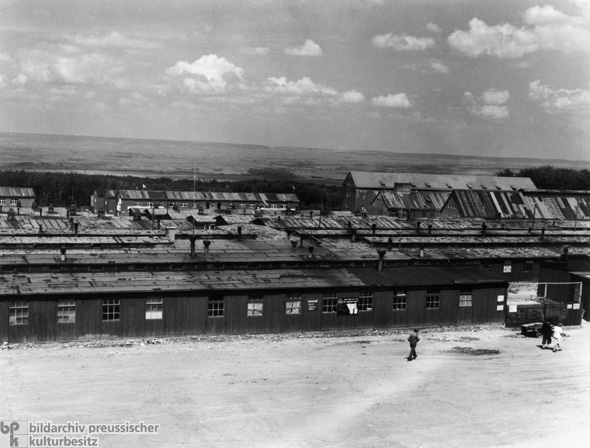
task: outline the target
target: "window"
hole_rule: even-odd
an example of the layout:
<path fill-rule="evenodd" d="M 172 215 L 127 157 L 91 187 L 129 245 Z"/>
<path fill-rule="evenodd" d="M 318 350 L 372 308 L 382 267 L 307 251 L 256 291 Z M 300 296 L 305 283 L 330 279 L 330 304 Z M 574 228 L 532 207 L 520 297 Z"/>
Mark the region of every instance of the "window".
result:
<path fill-rule="evenodd" d="M 187 208 L 188 207 L 188 203 L 184 202 L 182 202 L 178 205 L 181 207 Z"/>
<path fill-rule="evenodd" d="M 322 312 L 325 313 L 335 313 L 336 311 L 338 298 L 337 294 L 331 293 L 327 294 L 325 294 L 323 299 L 322 306 Z"/>
<path fill-rule="evenodd" d="M 248 208 L 251 209 L 252 209 L 256 208 L 256 204 L 252 203 L 250 203 L 249 205 L 248 203 Z M 276 206 L 273 204 L 271 204 L 271 208 L 273 208 Z"/>
<path fill-rule="evenodd" d="M 426 295 L 426 309 L 438 309 L 440 305 L 440 298 L 439 291 L 429 290 Z"/>
<path fill-rule="evenodd" d="M 285 303 L 285 311 L 287 315 L 297 315 L 301 314 L 301 297 L 300 295 L 296 295 L 292 294 L 294 295 L 290 295 L 288 299 Z"/>
<path fill-rule="evenodd" d="M 526 273 L 530 273 L 532 270 L 533 262 L 531 261 L 526 261 L 523 266 L 523 272 Z"/>
<path fill-rule="evenodd" d="M 357 306 L 359 311 L 372 311 L 373 305 L 373 294 L 368 292 L 363 292 L 359 297 Z"/>
<path fill-rule="evenodd" d="M 486 263 L 485 265 L 484 263 L 484 268 L 487 270 L 491 271 L 493 268 L 492 264 L 490 263 Z"/>
<path fill-rule="evenodd" d="M 9 302 L 9 325 L 28 325 L 29 313 L 29 307 L 28 302 L 22 301 L 15 302 Z"/>
<path fill-rule="evenodd" d="M 102 321 L 118 321 L 120 317 L 120 299 L 106 299 L 102 301 Z"/>
<path fill-rule="evenodd" d="M 459 307 L 471 307 L 472 305 L 472 291 L 470 290 L 462 290 L 464 291 L 460 291 L 459 300 Z"/>
<path fill-rule="evenodd" d="M 154 203 L 152 202 L 147 202 L 147 206 L 150 207 L 154 207 Z"/>
<path fill-rule="evenodd" d="M 146 306 L 145 311 L 145 320 L 159 320 L 163 318 L 163 298 L 147 298 L 145 302 Z"/>
<path fill-rule="evenodd" d="M 406 310 L 407 306 L 407 292 L 404 290 L 396 290 L 394 291 L 393 300 L 393 310 L 401 311 L 402 310 Z"/>
<path fill-rule="evenodd" d="M 511 273 L 512 269 L 511 261 L 505 261 L 504 264 L 503 269 L 503 273 Z"/>
<path fill-rule="evenodd" d="M 141 202 L 139 201 L 135 201 L 134 204 L 136 206 L 141 206 Z"/>
<path fill-rule="evenodd" d="M 0 199 L 0 205 L 4 205 L 6 204 L 6 200 L 4 199 Z"/>
<path fill-rule="evenodd" d="M 57 323 L 75 323 L 75 300 L 62 300 L 57 302 Z"/>
<path fill-rule="evenodd" d="M 10 205 L 12 206 L 16 206 L 17 204 L 17 200 L 15 199 L 11 199 L 10 201 Z"/>
<path fill-rule="evenodd" d="M 366 194 L 364 193 L 363 192 L 360 196 L 361 200 L 365 200 L 366 198 Z"/>
<path fill-rule="evenodd" d="M 263 311 L 264 301 L 261 296 L 255 295 L 257 296 L 250 296 L 248 300 L 247 316 L 263 316 Z"/>
<path fill-rule="evenodd" d="M 210 298 L 208 301 L 208 317 L 223 317 L 224 315 L 224 300 L 220 298 Z"/>
<path fill-rule="evenodd" d="M 240 203 L 239 206 L 239 208 L 246 208 L 246 204 L 244 203 Z"/>

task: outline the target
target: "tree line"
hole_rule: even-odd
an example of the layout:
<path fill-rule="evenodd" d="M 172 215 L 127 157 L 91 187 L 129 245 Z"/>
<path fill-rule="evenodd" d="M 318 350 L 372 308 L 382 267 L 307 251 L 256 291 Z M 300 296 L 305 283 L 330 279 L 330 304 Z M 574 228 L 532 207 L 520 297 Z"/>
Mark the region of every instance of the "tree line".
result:
<path fill-rule="evenodd" d="M 586 169 L 576 170 L 572 168 L 559 168 L 547 165 L 541 167 L 520 169 L 517 173 L 509 169 L 505 169 L 497 172 L 495 175 L 505 177 L 529 177 L 538 189 L 563 190 L 581 190 L 590 191 L 590 170 Z"/>
<path fill-rule="evenodd" d="M 207 181 L 188 179 L 154 178 L 131 176 L 121 176 L 102 174 L 85 174 L 73 172 L 21 171 L 0 171 L 0 186 L 7 187 L 33 188 L 38 206 L 90 206 L 90 196 L 98 189 L 127 190 L 141 189 L 167 191 L 200 191 L 224 192 L 289 193 L 296 194 L 300 201 L 301 208 L 334 210 L 340 208 L 340 186 L 310 183 L 297 180 L 296 176 L 264 176 L 269 173 L 255 173 L 263 177 L 254 177 L 234 182 L 212 180 Z"/>

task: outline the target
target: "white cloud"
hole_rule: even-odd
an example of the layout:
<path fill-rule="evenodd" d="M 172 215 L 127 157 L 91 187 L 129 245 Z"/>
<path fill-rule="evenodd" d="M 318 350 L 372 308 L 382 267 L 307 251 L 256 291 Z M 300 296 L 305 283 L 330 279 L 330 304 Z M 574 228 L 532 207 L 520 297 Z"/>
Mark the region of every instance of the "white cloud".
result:
<path fill-rule="evenodd" d="M 385 96 L 380 96 L 372 98 L 372 103 L 376 106 L 380 107 L 401 108 L 410 108 L 411 104 L 405 93 L 401 93 L 397 94 L 392 94 Z"/>
<path fill-rule="evenodd" d="M 73 41 L 78 45 L 82 45 L 94 47 L 124 47 L 140 49 L 152 49 L 161 47 L 159 43 L 143 39 L 130 38 L 113 30 L 111 33 L 102 35 L 88 35 L 74 36 Z"/>
<path fill-rule="evenodd" d="M 132 103 L 132 101 L 128 99 L 123 97 L 124 98 L 120 98 L 118 102 L 119 104 L 124 106 Z"/>
<path fill-rule="evenodd" d="M 296 81 L 288 81 L 284 76 L 279 78 L 273 77 L 267 78 L 270 83 L 265 90 L 268 92 L 288 94 L 293 94 L 298 96 L 313 95 L 333 96 L 338 93 L 335 89 L 314 83 L 310 78 L 306 77 Z"/>
<path fill-rule="evenodd" d="M 569 23 L 573 18 L 557 10 L 552 5 L 548 5 L 544 6 L 535 6 L 527 9 L 524 14 L 524 23 L 531 25 L 554 25 L 558 24 Z"/>
<path fill-rule="evenodd" d="M 431 69 L 437 73 L 446 74 L 449 72 L 449 69 L 442 61 L 434 59 L 432 59 L 428 61 L 427 62 L 430 68 Z"/>
<path fill-rule="evenodd" d="M 340 96 L 340 100 L 341 102 L 350 103 L 360 103 L 365 102 L 365 95 L 361 93 L 354 90 L 350 90 L 352 91 L 347 91 L 341 94 Z"/>
<path fill-rule="evenodd" d="M 322 55 L 322 51 L 319 45 L 312 41 L 313 40 L 308 39 L 302 46 L 298 47 L 290 47 L 283 49 L 287 55 L 300 56 L 318 56 Z"/>
<path fill-rule="evenodd" d="M 481 98 L 484 103 L 493 105 L 502 104 L 506 103 L 509 99 L 510 95 L 509 91 L 500 91 L 495 89 L 491 89 L 484 92 Z"/>
<path fill-rule="evenodd" d="M 545 108 L 551 110 L 578 110 L 590 108 L 590 91 L 579 89 L 559 89 L 555 90 L 546 85 L 541 85 L 539 80 L 529 83 L 529 98 L 539 103 Z"/>
<path fill-rule="evenodd" d="M 59 57 L 52 67 L 53 71 L 57 77 L 66 82 L 75 83 L 88 83 L 92 82 L 99 83 L 106 83 L 111 82 L 113 78 L 121 72 L 122 68 L 116 60 L 108 56 L 97 53 L 90 53 L 72 57 Z"/>
<path fill-rule="evenodd" d="M 260 55 L 262 56 L 270 54 L 271 50 L 270 48 L 266 47 L 242 47 L 240 48 L 240 52 L 241 54 L 250 55 Z"/>
<path fill-rule="evenodd" d="M 524 12 L 524 19 L 525 26 L 519 28 L 508 23 L 490 26 L 481 20 L 474 18 L 470 21 L 468 31 L 457 30 L 448 37 L 447 41 L 451 47 L 471 57 L 475 58 L 484 54 L 501 58 L 519 58 L 526 54 L 532 53 L 540 50 L 555 50 L 570 53 L 579 51 L 584 52 L 590 51 L 590 17 L 576 16 L 570 16 L 550 6 L 534 6 Z"/>
<path fill-rule="evenodd" d="M 486 119 L 501 120 L 505 119 L 509 117 L 509 111 L 508 107 L 504 105 L 509 99 L 510 95 L 509 91 L 502 91 L 494 89 L 489 89 L 483 93 L 480 97 L 476 98 L 469 92 L 465 92 L 464 98 L 468 105 L 469 109 L 472 114 Z"/>
<path fill-rule="evenodd" d="M 373 45 L 378 48 L 392 48 L 399 51 L 414 51 L 425 50 L 435 46 L 435 41 L 431 38 L 417 37 L 406 35 L 395 35 L 391 33 L 381 35 L 377 35 L 372 38 L 371 41 Z"/>
<path fill-rule="evenodd" d="M 236 81 L 241 79 L 244 73 L 243 69 L 228 61 L 224 58 L 213 54 L 209 54 L 201 57 L 192 63 L 180 61 L 166 70 L 167 74 L 173 76 L 180 76 L 185 74 L 196 75 L 195 77 L 185 77 L 183 80 L 183 86 L 188 90 L 192 92 L 224 92 L 229 81 Z"/>
<path fill-rule="evenodd" d="M 426 26 L 426 28 L 430 31 L 434 33 L 438 33 L 442 32 L 442 29 L 437 25 L 435 23 L 429 22 Z"/>

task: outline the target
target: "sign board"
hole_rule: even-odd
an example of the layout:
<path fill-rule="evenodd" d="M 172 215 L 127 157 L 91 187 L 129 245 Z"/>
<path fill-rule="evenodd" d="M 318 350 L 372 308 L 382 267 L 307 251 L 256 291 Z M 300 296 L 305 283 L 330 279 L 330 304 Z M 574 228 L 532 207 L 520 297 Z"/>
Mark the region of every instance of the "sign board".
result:
<path fill-rule="evenodd" d="M 307 302 L 307 307 L 308 311 L 315 311 L 317 308 L 319 299 L 308 299 Z"/>

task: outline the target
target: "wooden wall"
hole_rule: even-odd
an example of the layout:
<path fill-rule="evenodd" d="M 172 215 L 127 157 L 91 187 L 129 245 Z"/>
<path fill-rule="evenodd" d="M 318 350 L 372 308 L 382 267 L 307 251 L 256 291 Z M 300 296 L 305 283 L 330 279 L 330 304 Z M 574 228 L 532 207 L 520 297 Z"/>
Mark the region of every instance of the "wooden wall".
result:
<path fill-rule="evenodd" d="M 426 309 L 426 289 L 407 289 L 407 308 L 403 310 L 392 310 L 393 290 L 373 291 L 373 309 L 349 316 L 340 316 L 336 313 L 322 312 L 325 291 L 306 292 L 301 294 L 301 313 L 296 315 L 286 314 L 285 303 L 289 298 L 289 294 L 281 291 L 271 292 L 263 296 L 264 307 L 262 316 L 247 316 L 248 294 L 230 295 L 216 294 L 215 298 L 224 298 L 224 317 L 208 317 L 208 296 L 201 291 L 158 295 L 120 294 L 76 297 L 76 323 L 57 323 L 57 300 L 65 298 L 48 296 L 40 301 L 38 297 L 29 297 L 29 325 L 9 325 L 9 302 L 13 297 L 0 297 L 0 341 L 16 342 L 114 338 L 125 338 L 203 334 L 271 333 L 305 331 L 340 330 L 359 328 L 380 328 L 491 323 L 502 323 L 504 318 L 504 310 L 497 311 L 497 305 L 505 305 L 506 287 L 478 287 L 473 290 L 473 307 L 459 307 L 459 289 L 440 288 L 440 305 L 438 309 Z M 120 319 L 116 321 L 102 321 L 102 302 L 105 298 L 120 299 Z M 155 320 L 145 318 L 146 305 L 145 298 L 163 297 L 163 318 Z M 360 291 L 344 290 L 340 291 L 330 290 L 341 298 L 357 298 Z M 504 302 L 497 302 L 498 295 L 504 295 Z M 18 300 L 27 300 L 27 297 L 19 296 Z"/>

